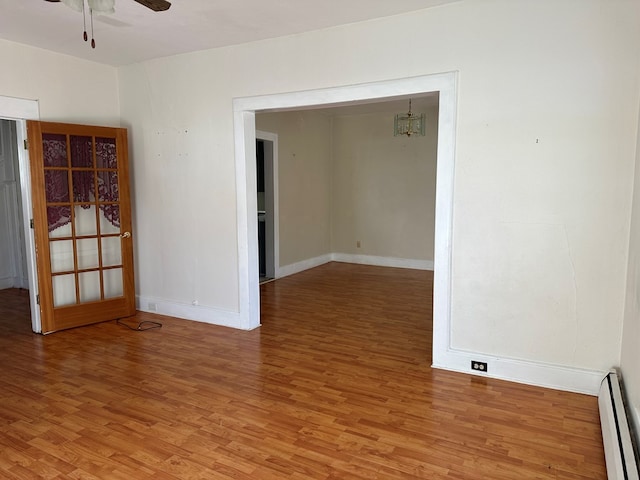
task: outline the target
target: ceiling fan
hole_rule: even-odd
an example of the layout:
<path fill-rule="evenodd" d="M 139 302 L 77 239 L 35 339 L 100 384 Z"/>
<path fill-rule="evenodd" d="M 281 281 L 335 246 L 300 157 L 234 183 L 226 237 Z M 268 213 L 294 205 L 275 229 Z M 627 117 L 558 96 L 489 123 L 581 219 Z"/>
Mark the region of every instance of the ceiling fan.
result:
<path fill-rule="evenodd" d="M 91 47 L 95 49 L 95 40 L 93 37 L 93 17 L 94 13 L 98 15 L 103 14 L 111 14 L 115 13 L 115 0 L 86 0 L 89 8 L 92 38 L 91 41 Z M 60 2 L 73 9 L 83 14 L 84 26 L 83 38 L 85 42 L 88 41 L 88 37 L 86 25 L 85 4 L 85 0 L 44 0 L 48 2 L 56 3 Z M 171 7 L 171 3 L 166 0 L 133 0 L 136 2 L 156 12 L 165 11 Z"/>
<path fill-rule="evenodd" d="M 166 0 L 133 0 L 138 3 L 156 12 L 168 10 L 171 6 L 170 2 Z M 89 1 L 89 6 L 97 12 L 99 11 L 99 8 L 104 8 L 103 5 L 107 5 L 107 7 L 112 13 L 115 0 L 101 0 L 95 1 Z M 62 2 L 77 9 L 75 6 L 69 4 L 77 4 L 80 2 L 76 1 L 74 2 Z M 57 3 L 61 2 L 61 0 L 44 0 L 50 2 Z M 97 8 L 92 5 L 92 3 L 96 4 Z M 83 5 L 83 2 L 80 4 Z"/>

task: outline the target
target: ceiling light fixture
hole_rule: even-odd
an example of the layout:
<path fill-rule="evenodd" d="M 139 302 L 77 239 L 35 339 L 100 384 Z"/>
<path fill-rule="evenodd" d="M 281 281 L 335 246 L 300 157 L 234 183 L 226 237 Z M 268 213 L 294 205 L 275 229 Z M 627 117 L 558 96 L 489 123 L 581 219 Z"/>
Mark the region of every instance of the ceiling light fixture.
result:
<path fill-rule="evenodd" d="M 405 135 L 409 137 L 412 135 L 416 135 L 425 136 L 425 115 L 424 113 L 417 115 L 412 113 L 411 108 L 411 98 L 409 101 L 409 109 L 408 113 L 396 114 L 394 121 L 394 136 Z"/>

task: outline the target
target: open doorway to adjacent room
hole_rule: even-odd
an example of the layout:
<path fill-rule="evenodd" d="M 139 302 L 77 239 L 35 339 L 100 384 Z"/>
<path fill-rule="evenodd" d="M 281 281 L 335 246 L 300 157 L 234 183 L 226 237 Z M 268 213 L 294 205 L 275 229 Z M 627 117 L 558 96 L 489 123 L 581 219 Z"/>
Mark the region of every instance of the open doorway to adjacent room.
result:
<path fill-rule="evenodd" d="M 0 119 L 0 204 L 2 208 L 0 208 L 0 290 L 11 289 L 19 289 L 28 290 L 28 280 L 25 239 L 22 227 L 24 223 L 20 184 L 20 172 L 17 148 L 16 121 Z"/>
<path fill-rule="evenodd" d="M 259 283 L 263 283 L 276 278 L 278 244 L 277 240 L 277 217 L 278 205 L 276 201 L 277 195 L 277 135 L 272 133 L 256 131 L 256 166 L 257 200 L 258 242 Z"/>

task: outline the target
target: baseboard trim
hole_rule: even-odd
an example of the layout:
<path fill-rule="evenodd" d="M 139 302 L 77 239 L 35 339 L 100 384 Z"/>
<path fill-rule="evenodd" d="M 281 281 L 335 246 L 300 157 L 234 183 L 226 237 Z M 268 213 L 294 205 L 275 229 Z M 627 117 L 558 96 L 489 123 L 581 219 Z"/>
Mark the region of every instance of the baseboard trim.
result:
<path fill-rule="evenodd" d="M 590 370 L 509 358 L 498 357 L 453 349 L 449 349 L 436 360 L 431 367 L 436 368 L 530 385 L 597 396 L 602 380 L 606 375 L 607 371 Z M 488 363 L 487 373 L 481 373 L 471 369 L 471 360 Z"/>
<path fill-rule="evenodd" d="M 239 313 L 201 305 L 192 305 L 154 297 L 142 296 L 136 296 L 136 306 L 138 310 L 145 312 L 154 313 L 221 326 L 239 329 L 243 329 L 241 319 Z"/>
<path fill-rule="evenodd" d="M 332 254 L 326 254 L 320 256 L 308 259 L 278 268 L 276 270 L 275 274 L 276 278 L 280 278 L 288 276 L 328 263 L 332 261 Z"/>
<path fill-rule="evenodd" d="M 330 253 L 281 267 L 276 272 L 276 278 L 280 278 L 298 273 L 327 263 L 332 261 L 365 265 L 415 269 L 433 271 L 434 265 L 433 261 L 366 255 L 360 255 L 340 253 Z"/>
<path fill-rule="evenodd" d="M 387 267 L 402 268 L 434 271 L 434 262 L 427 260 L 408 259 L 393 257 L 387 257 L 368 255 L 362 255 L 339 253 L 332 253 L 331 257 L 333 261 L 348 263 Z"/>

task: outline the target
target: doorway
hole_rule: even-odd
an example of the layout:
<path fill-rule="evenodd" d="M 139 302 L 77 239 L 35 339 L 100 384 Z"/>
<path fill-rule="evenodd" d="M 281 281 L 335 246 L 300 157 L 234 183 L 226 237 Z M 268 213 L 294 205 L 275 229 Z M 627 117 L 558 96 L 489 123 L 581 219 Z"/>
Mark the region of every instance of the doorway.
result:
<path fill-rule="evenodd" d="M 278 216 L 277 187 L 277 135 L 272 133 L 256 131 L 256 170 L 257 198 L 258 252 L 259 282 L 263 283 L 277 278 L 279 250 L 277 220 Z"/>
<path fill-rule="evenodd" d="M 0 120 L 8 120 L 12 127 L 12 131 L 9 141 L 14 154 L 17 158 L 17 168 L 15 188 L 22 220 L 17 225 L 18 235 L 21 235 L 21 243 L 18 247 L 24 256 L 22 261 L 23 277 L 29 292 L 29 300 L 31 315 L 31 327 L 33 332 L 41 333 L 40 311 L 38 303 L 37 280 L 37 274 L 35 262 L 35 245 L 33 231 L 30 227 L 30 222 L 32 209 L 31 188 L 31 179 L 28 152 L 26 145 L 27 134 L 26 127 L 26 120 L 39 120 L 39 107 L 37 101 L 4 96 L 0 96 Z"/>
<path fill-rule="evenodd" d="M 27 267 L 26 260 L 26 249 L 23 232 L 21 227 L 24 223 L 22 205 L 22 200 L 20 196 L 20 172 L 18 159 L 16 129 L 16 122 L 8 120 L 0 120 L 0 205 L 3 205 L 0 209 L 0 289 L 16 288 L 21 289 L 28 289 Z"/>
<path fill-rule="evenodd" d="M 238 242 L 239 316 L 239 328 L 252 329 L 260 326 L 260 300 L 257 266 L 257 226 L 253 223 L 257 206 L 255 190 L 256 179 L 255 164 L 255 112 L 291 110 L 317 106 L 333 106 L 359 103 L 369 103 L 401 96 L 409 96 L 423 93 L 438 92 L 440 100 L 440 108 L 438 118 L 438 137 L 435 236 L 434 254 L 433 361 L 434 365 L 443 367 L 450 363 L 450 328 L 453 198 L 455 143 L 455 122 L 457 107 L 457 72 L 444 73 L 347 86 L 234 99 L 234 120 L 238 224 L 237 235 Z"/>

